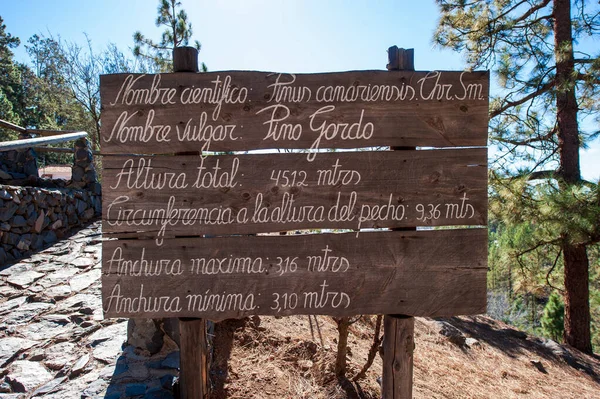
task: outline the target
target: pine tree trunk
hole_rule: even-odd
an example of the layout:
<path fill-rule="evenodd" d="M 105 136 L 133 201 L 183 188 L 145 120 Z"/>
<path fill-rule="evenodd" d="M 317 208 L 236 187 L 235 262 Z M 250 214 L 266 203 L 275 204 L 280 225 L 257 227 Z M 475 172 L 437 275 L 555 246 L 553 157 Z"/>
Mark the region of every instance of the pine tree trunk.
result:
<path fill-rule="evenodd" d="M 560 183 L 562 189 L 566 189 L 571 185 L 580 182 L 579 137 L 577 114 L 578 110 L 575 89 L 572 81 L 574 69 L 573 44 L 571 20 L 571 7 L 570 0 L 554 0 L 553 6 L 557 91 L 556 98 L 559 152 L 560 160 Z M 587 353 L 592 353 L 590 331 L 589 284 L 588 268 L 589 264 L 585 246 L 579 246 L 571 243 L 568 236 L 564 236 L 562 246 L 565 272 L 564 276 L 565 294 L 565 327 L 564 338 L 567 344 Z"/>
<path fill-rule="evenodd" d="M 576 246 L 569 244 L 563 245 L 565 269 L 565 307 L 564 330 L 564 338 L 566 343 L 586 353 L 592 353 L 592 349 L 590 331 L 590 324 L 588 258 L 585 246 Z"/>
<path fill-rule="evenodd" d="M 342 379 L 346 378 L 347 360 L 347 347 L 350 322 L 350 317 L 343 317 L 341 318 L 336 318 L 338 333 L 338 340 L 337 353 L 335 367 L 335 373 L 337 378 Z"/>

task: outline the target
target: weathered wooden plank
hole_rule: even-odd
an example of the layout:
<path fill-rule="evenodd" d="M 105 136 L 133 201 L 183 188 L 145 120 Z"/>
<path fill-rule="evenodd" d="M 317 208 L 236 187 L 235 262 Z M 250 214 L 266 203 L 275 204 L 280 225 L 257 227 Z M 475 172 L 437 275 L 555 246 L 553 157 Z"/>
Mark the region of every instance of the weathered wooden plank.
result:
<path fill-rule="evenodd" d="M 180 342 L 180 348 L 179 352 L 180 356 L 180 399 L 203 399 L 209 396 L 208 371 L 208 359 L 209 355 L 208 344 L 206 336 L 206 321 L 202 319 L 190 319 L 183 318 L 179 320 Z"/>
<path fill-rule="evenodd" d="M 277 148 L 356 148 L 374 146 L 486 146 L 487 139 L 489 72 L 464 72 L 360 71 L 314 74 L 282 74 L 259 72 L 224 71 L 198 74 L 180 73 L 157 75 L 118 74 L 101 76 L 102 120 L 102 153 L 167 153 L 204 150 L 223 151 Z"/>
<path fill-rule="evenodd" d="M 386 315 L 384 321 L 383 363 L 382 384 L 382 398 L 399 399 L 412 399 L 413 377 L 413 354 L 415 346 L 414 339 L 414 317 Z"/>
<path fill-rule="evenodd" d="M 103 216 L 105 233 L 145 232 L 158 238 L 204 234 L 241 234 L 315 228 L 338 228 L 354 229 L 378 227 L 456 225 L 486 225 L 487 215 L 487 157 L 485 149 L 455 149 L 447 150 L 322 153 L 309 163 L 305 154 L 266 154 L 206 157 L 202 159 L 198 156 L 108 157 L 104 160 L 103 185 Z"/>
<path fill-rule="evenodd" d="M 146 240 L 116 240 L 103 242 L 103 306 L 106 317 L 199 317 L 216 320 L 254 315 L 327 314 L 337 316 L 381 313 L 420 316 L 441 316 L 483 313 L 486 307 L 487 229 L 458 229 L 452 230 L 404 232 L 374 232 L 355 234 L 337 234 L 170 239 L 161 246 Z"/>

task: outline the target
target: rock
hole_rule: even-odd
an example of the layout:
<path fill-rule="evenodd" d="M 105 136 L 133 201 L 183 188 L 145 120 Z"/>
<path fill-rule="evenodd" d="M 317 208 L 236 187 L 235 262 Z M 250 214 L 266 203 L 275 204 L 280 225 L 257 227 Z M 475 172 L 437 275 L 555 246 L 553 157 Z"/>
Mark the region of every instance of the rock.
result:
<path fill-rule="evenodd" d="M 11 390 L 10 383 L 9 385 L 6 381 L 2 381 L 0 384 L 0 393 L 7 393 L 11 392 Z M 2 397 L 1 394 L 0 397 Z"/>
<path fill-rule="evenodd" d="M 54 272 L 49 274 L 42 279 L 37 282 L 44 287 L 50 287 L 68 282 L 69 279 L 80 271 L 76 268 L 72 267 L 64 267 Z"/>
<path fill-rule="evenodd" d="M 60 385 L 68 378 L 64 376 L 62 377 L 56 378 L 48 382 L 39 388 L 35 390 L 31 397 L 34 397 L 40 395 L 44 395 L 59 390 L 60 386 Z"/>
<path fill-rule="evenodd" d="M 30 284 L 44 276 L 43 274 L 32 270 L 28 270 L 20 273 L 16 273 L 12 275 L 7 278 L 7 282 L 20 288 L 27 288 Z"/>
<path fill-rule="evenodd" d="M 466 338 L 460 330 L 447 322 L 443 321 L 436 321 L 435 324 L 439 329 L 439 333 L 444 336 L 452 343 L 460 347 L 464 346 L 466 342 Z"/>
<path fill-rule="evenodd" d="M 180 365 L 180 355 L 179 351 L 177 351 L 170 353 L 161 363 L 162 368 L 178 369 Z"/>
<path fill-rule="evenodd" d="M 33 234 L 32 237 L 31 242 L 31 246 L 30 248 L 35 251 L 40 250 L 44 245 L 43 239 L 41 235 L 35 234 Z"/>
<path fill-rule="evenodd" d="M 38 302 L 30 302 L 32 303 L 27 303 L 17 308 L 10 313 L 4 320 L 4 325 L 15 325 L 24 324 L 28 322 L 41 313 L 51 308 L 53 304 Z"/>
<path fill-rule="evenodd" d="M 140 396 L 145 394 L 147 387 L 145 384 L 141 384 L 137 383 L 138 384 L 128 384 L 125 391 L 126 395 L 130 397 L 133 396 Z"/>
<path fill-rule="evenodd" d="M 60 300 L 65 298 L 69 296 L 72 292 L 70 286 L 66 285 L 58 285 L 53 287 L 52 287 L 45 290 L 44 293 L 48 298 L 51 298 L 55 300 Z"/>
<path fill-rule="evenodd" d="M 15 297 L 15 296 L 20 294 L 22 290 L 18 290 L 13 287 L 6 284 L 2 285 L 1 283 L 0 285 L 0 296 L 5 297 Z"/>
<path fill-rule="evenodd" d="M 140 349 L 146 350 L 151 354 L 155 354 L 160 351 L 164 343 L 164 333 L 153 319 L 143 319 L 130 319 L 128 325 L 128 344 Z"/>
<path fill-rule="evenodd" d="M 170 392 L 163 389 L 158 389 L 154 390 L 150 390 L 144 395 L 144 399 L 173 399 L 173 394 Z"/>
<path fill-rule="evenodd" d="M 51 230 L 56 230 L 62 227 L 63 225 L 63 224 L 62 220 L 58 219 L 50 226 Z"/>
<path fill-rule="evenodd" d="M 160 378 L 160 383 L 162 387 L 168 389 L 172 389 L 174 384 L 175 377 L 172 375 L 164 375 L 164 376 Z"/>
<path fill-rule="evenodd" d="M 28 360 L 33 361 L 39 362 L 45 359 L 46 356 L 44 348 L 38 347 L 28 352 Z"/>
<path fill-rule="evenodd" d="M 0 199 L 9 201 L 13 199 L 13 196 L 4 189 L 0 189 Z M 1 174 L 0 177 L 1 178 L 2 178 Z"/>
<path fill-rule="evenodd" d="M 88 287 L 93 283 L 98 280 L 101 276 L 101 269 L 95 269 L 88 272 L 72 277 L 69 283 L 72 291 L 81 291 Z"/>
<path fill-rule="evenodd" d="M 23 227 L 27 225 L 27 221 L 26 220 L 23 216 L 20 215 L 14 216 L 11 221 L 11 225 L 13 228 L 18 227 Z"/>
<path fill-rule="evenodd" d="M 90 360 L 90 355 L 88 354 L 83 355 L 85 356 L 80 357 L 77 361 L 73 366 L 71 370 L 70 377 L 73 378 L 82 373 L 85 368 L 89 362 Z"/>
<path fill-rule="evenodd" d="M 83 257 L 79 256 L 77 258 L 73 259 L 70 263 L 75 266 L 79 268 L 86 268 L 93 265 L 96 261 L 87 257 Z"/>
<path fill-rule="evenodd" d="M 58 240 L 57 236 L 55 232 L 50 230 L 51 231 L 45 231 L 41 236 L 44 243 L 45 244 L 49 244 L 54 242 Z"/>
<path fill-rule="evenodd" d="M 100 343 L 114 338 L 116 337 L 122 341 L 125 341 L 127 334 L 127 322 L 122 322 L 120 323 L 114 324 L 107 327 L 101 329 L 92 334 L 88 339 L 91 346 L 95 346 Z"/>
<path fill-rule="evenodd" d="M 48 382 L 48 381 L 52 380 L 52 376 L 40 363 L 29 361 L 15 361 L 10 366 L 8 375 L 6 377 L 6 381 L 11 385 L 13 392 L 17 392 L 21 393 L 30 392 L 37 387 Z"/>
<path fill-rule="evenodd" d="M 563 359 L 566 363 L 574 367 L 576 366 L 579 367 L 579 363 L 575 360 L 572 354 L 563 346 L 552 340 L 546 340 L 541 344 L 546 348 L 551 351 L 552 354 L 558 357 Z"/>
<path fill-rule="evenodd" d="M 71 363 L 77 359 L 77 354 L 75 353 L 76 345 L 72 343 L 68 342 L 64 342 L 50 347 L 46 349 L 46 357 L 43 363 L 47 367 L 52 370 L 60 370 L 66 365 Z"/>
<path fill-rule="evenodd" d="M 26 338 L 40 341 L 53 338 L 68 331 L 69 327 L 59 323 L 55 323 L 47 320 L 42 320 L 42 321 L 29 324 L 21 328 L 19 331 Z"/>
<path fill-rule="evenodd" d="M 77 182 L 81 181 L 85 173 L 85 169 L 79 166 L 74 166 L 72 169 L 72 181 Z"/>
<path fill-rule="evenodd" d="M 12 180 L 13 178 L 12 174 L 9 173 L 1 169 L 0 170 L 0 179 L 7 180 Z"/>
<path fill-rule="evenodd" d="M 17 244 L 17 248 L 22 251 L 26 251 L 30 249 L 31 244 L 31 240 L 24 238 L 26 237 L 21 237 Z"/>
<path fill-rule="evenodd" d="M 22 296 L 7 301 L 0 304 L 0 314 L 6 313 L 6 312 L 18 307 L 22 305 L 26 302 L 28 297 L 26 296 Z"/>
<path fill-rule="evenodd" d="M 85 307 L 95 309 L 102 309 L 102 305 L 101 300 L 98 296 L 87 294 L 77 294 L 57 304 L 57 310 L 63 310 L 68 311 L 77 310 Z"/>
<path fill-rule="evenodd" d="M 465 343 L 466 346 L 472 349 L 475 348 L 481 348 L 482 346 L 482 344 L 477 339 L 473 338 L 466 338 Z"/>
<path fill-rule="evenodd" d="M 545 374 L 547 374 L 548 373 L 544 367 L 542 363 L 539 359 L 533 359 L 529 362 L 539 371 Z"/>
<path fill-rule="evenodd" d="M 8 244 L 6 245 L 12 246 L 16 245 L 19 239 L 19 235 L 15 232 L 7 232 L 2 235 L 2 239 L 1 240 L 3 244 Z"/>
<path fill-rule="evenodd" d="M 97 379 L 94 381 L 85 388 L 81 395 L 81 398 L 98 398 L 102 396 L 101 393 L 105 390 L 108 385 L 108 382 L 102 379 Z"/>
<path fill-rule="evenodd" d="M 107 341 L 102 342 L 95 346 L 93 353 L 94 358 L 103 362 L 108 363 L 114 362 L 121 352 L 124 341 L 125 340 L 116 338 L 117 339 L 111 339 Z"/>
<path fill-rule="evenodd" d="M 93 208 L 88 208 L 81 214 L 81 218 L 84 220 L 88 220 L 93 218 L 95 213 Z"/>
<path fill-rule="evenodd" d="M 0 339 L 0 367 L 3 367 L 17 355 L 21 352 L 32 347 L 38 343 L 35 341 L 17 337 L 6 337 Z"/>
<path fill-rule="evenodd" d="M 5 222 L 6 222 L 12 218 L 15 214 L 19 207 L 16 203 L 12 202 L 8 202 L 4 206 L 0 208 L 0 221 Z"/>
<path fill-rule="evenodd" d="M 34 231 L 39 234 L 42 230 L 45 218 L 45 214 L 43 210 L 42 210 L 40 214 L 37 218 L 34 224 Z"/>

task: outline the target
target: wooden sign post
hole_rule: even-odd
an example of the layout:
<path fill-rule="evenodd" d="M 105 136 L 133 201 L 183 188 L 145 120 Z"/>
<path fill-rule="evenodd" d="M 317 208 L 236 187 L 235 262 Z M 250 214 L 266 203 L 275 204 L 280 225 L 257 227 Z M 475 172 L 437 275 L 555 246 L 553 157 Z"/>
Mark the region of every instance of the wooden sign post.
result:
<path fill-rule="evenodd" d="M 181 318 L 198 318 L 216 321 L 253 315 L 321 314 L 339 317 L 361 314 L 407 315 L 407 318 L 386 317 L 385 398 L 409 397 L 412 377 L 412 344 L 412 316 L 443 316 L 483 313 L 486 306 L 487 234 L 487 127 L 489 74 L 485 72 L 389 70 L 312 74 L 297 74 L 232 71 L 149 75 L 127 74 L 101 76 L 102 136 L 103 165 L 103 233 L 116 239 L 103 242 L 103 306 L 105 317 L 179 317 L 182 334 L 182 385 L 205 372 L 201 370 L 203 344 L 196 339 L 205 322 Z M 437 226 L 471 226 L 466 229 L 431 229 Z M 190 361 L 183 359 L 185 348 L 191 348 Z M 415 151 L 416 145 L 430 149 Z"/>
<path fill-rule="evenodd" d="M 412 399 L 413 375 L 414 325 L 414 317 L 407 315 L 385 315 L 384 322 L 383 360 L 382 381 L 382 397 L 393 399 Z M 388 49 L 388 61 L 387 70 L 392 71 L 414 71 L 414 49 L 399 49 L 396 45 Z M 391 149 L 397 151 L 415 151 L 417 147 L 392 147 Z M 416 226 L 397 229 L 416 230 Z"/>
<path fill-rule="evenodd" d="M 208 372 L 209 363 L 208 340 L 206 328 L 206 320 L 199 318 L 192 318 L 184 317 L 179 319 L 179 333 L 180 341 L 179 345 L 180 353 L 180 368 L 179 399 L 187 399 L 204 398 L 209 395 Z M 178 47 L 173 50 L 173 66 L 174 72 L 183 72 L 198 73 L 198 50 L 193 47 Z"/>

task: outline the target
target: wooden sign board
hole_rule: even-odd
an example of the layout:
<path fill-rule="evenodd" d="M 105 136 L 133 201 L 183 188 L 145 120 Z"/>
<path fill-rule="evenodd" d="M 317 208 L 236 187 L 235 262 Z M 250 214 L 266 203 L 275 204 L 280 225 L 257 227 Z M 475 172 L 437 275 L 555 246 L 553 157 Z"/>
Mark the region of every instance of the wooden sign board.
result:
<path fill-rule="evenodd" d="M 428 316 L 443 316 L 484 313 L 485 309 L 487 234 L 486 229 L 459 229 L 455 230 L 404 232 L 369 232 L 337 234 L 308 234 L 304 235 L 207 238 L 181 238 L 166 240 L 161 248 L 148 240 L 117 240 L 105 242 L 103 257 L 104 276 L 103 285 L 104 313 L 112 317 L 189 317 L 198 315 L 215 321 L 255 314 L 267 315 L 322 314 L 341 316 L 356 314 L 401 313 Z"/>
<path fill-rule="evenodd" d="M 215 320 L 252 315 L 399 313 L 418 316 L 434 316 L 479 313 L 485 310 L 487 230 L 482 228 L 401 232 L 392 232 L 379 229 L 421 226 L 483 226 L 487 224 L 487 149 L 488 75 L 484 72 L 387 72 L 373 71 L 299 75 L 233 71 L 197 74 L 181 73 L 157 75 L 102 75 L 102 138 L 103 164 L 103 233 L 118 239 L 103 242 L 103 304 L 106 317 L 201 317 Z M 481 147 L 389 152 L 382 146 Z M 262 153 L 213 153 L 276 148 Z"/>
<path fill-rule="evenodd" d="M 488 92 L 488 72 L 397 72 L 369 71 L 297 75 L 257 72 L 229 71 L 197 74 L 181 73 L 154 75 L 101 75 L 102 119 L 102 152 L 106 154 L 157 154 L 196 151 L 226 151 L 279 148 L 305 149 L 354 148 L 381 146 L 487 146 Z"/>
<path fill-rule="evenodd" d="M 351 229 L 412 226 L 467 225 L 487 225 L 487 150 L 478 148 L 451 150 L 323 153 L 310 163 L 306 154 L 271 154 L 210 156 L 202 159 L 198 156 L 182 156 L 106 157 L 104 164 L 104 234 L 136 233 L 141 229 L 156 236 L 159 241 L 166 237 L 199 235 L 247 234 L 305 229 Z"/>

